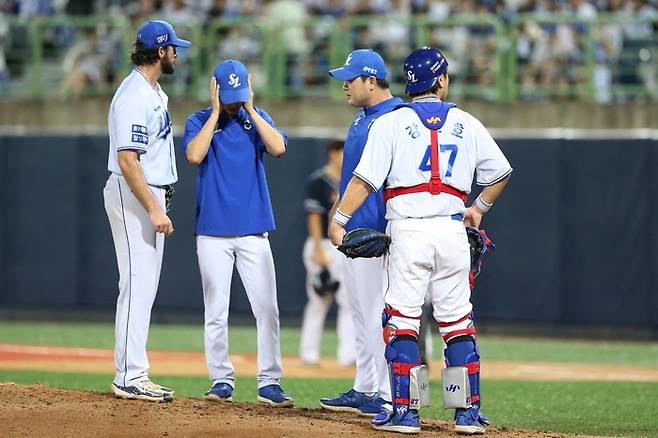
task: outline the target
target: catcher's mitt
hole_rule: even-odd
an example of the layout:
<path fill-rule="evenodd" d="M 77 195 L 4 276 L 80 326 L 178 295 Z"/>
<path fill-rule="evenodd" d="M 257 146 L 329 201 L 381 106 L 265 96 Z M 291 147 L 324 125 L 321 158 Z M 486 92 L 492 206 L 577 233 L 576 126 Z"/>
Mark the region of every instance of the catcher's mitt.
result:
<path fill-rule="evenodd" d="M 326 268 L 321 271 L 311 278 L 311 284 L 315 292 L 321 297 L 335 294 L 340 284 L 338 281 L 331 277 L 330 271 Z"/>
<path fill-rule="evenodd" d="M 349 258 L 365 258 L 380 257 L 386 253 L 391 242 L 390 237 L 382 233 L 372 229 L 366 228 L 358 228 L 351 231 L 344 236 L 342 244 L 337 248 Z"/>
<path fill-rule="evenodd" d="M 486 234 L 484 230 L 479 230 L 473 227 L 467 226 L 466 228 L 468 240 L 470 246 L 471 266 L 470 270 L 475 278 L 480 272 L 483 255 L 488 251 L 495 251 L 495 246 Z"/>

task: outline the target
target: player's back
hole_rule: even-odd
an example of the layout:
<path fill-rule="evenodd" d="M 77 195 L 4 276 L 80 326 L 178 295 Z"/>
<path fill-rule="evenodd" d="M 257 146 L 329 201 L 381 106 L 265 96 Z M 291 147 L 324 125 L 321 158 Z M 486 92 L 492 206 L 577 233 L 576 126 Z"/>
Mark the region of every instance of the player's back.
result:
<path fill-rule="evenodd" d="M 379 117 L 372 126 L 368 142 L 373 144 L 369 151 L 369 157 L 358 164 L 365 175 L 373 175 L 378 183 L 383 169 L 388 169 L 384 185 L 389 188 L 410 187 L 429 182 L 431 175 L 431 139 L 430 130 L 415 110 L 406 106 Z M 488 185 L 509 173 L 511 167 L 493 139 L 479 121 L 469 113 L 453 107 L 440 115 L 446 119 L 438 130 L 440 179 L 443 183 L 466 193 L 470 192 L 474 174 L 477 169 L 479 184 Z M 463 201 L 459 197 L 444 193 L 433 195 L 428 192 L 419 192 L 398 196 L 388 201 L 387 210 L 387 220 L 402 217 L 424 217 L 462 213 L 465 207 Z M 424 116 L 431 119 L 438 115 Z"/>

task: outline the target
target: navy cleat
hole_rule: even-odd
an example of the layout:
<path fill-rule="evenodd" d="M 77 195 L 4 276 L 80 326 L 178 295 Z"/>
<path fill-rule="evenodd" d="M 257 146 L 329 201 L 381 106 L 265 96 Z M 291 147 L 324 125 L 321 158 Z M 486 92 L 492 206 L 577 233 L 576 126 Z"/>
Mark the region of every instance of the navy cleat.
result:
<path fill-rule="evenodd" d="M 398 412 L 384 410 L 371 421 L 372 428 L 379 430 L 393 432 L 408 434 L 415 434 L 420 433 L 421 430 L 419 417 L 417 410 L 413 409 L 403 409 Z"/>
<path fill-rule="evenodd" d="M 206 391 L 203 398 L 206 400 L 219 401 L 224 401 L 229 402 L 233 401 L 232 397 L 233 387 L 227 383 L 220 382 L 215 384 L 207 391 Z"/>
<path fill-rule="evenodd" d="M 293 407 L 293 399 L 286 395 L 282 388 L 277 384 L 272 384 L 259 388 L 257 398 L 258 401 L 269 405 L 275 407 Z"/>
<path fill-rule="evenodd" d="M 384 410 L 386 406 L 390 409 L 392 409 L 391 402 L 386 402 L 382 397 L 375 396 L 367 402 L 361 405 L 358 410 L 361 416 L 373 417 L 377 415 Z"/>
<path fill-rule="evenodd" d="M 117 398 L 143 400 L 157 402 L 167 402 L 173 400 L 174 396 L 172 389 L 161 387 L 162 386 L 152 383 L 149 379 L 145 379 L 130 386 L 121 386 L 114 383 L 112 385 L 112 392 Z"/>
<path fill-rule="evenodd" d="M 352 389 L 349 391 L 341 394 L 337 397 L 332 399 L 326 398 L 320 399 L 320 406 L 324 409 L 341 412 L 347 412 L 360 413 L 360 407 L 373 402 L 376 396 L 369 396 L 364 393 Z"/>
<path fill-rule="evenodd" d="M 458 434 L 467 435 L 480 435 L 485 433 L 485 426 L 490 425 L 490 421 L 486 417 L 479 413 L 479 408 L 472 406 L 465 409 L 457 409 L 455 413 L 455 430 Z"/>

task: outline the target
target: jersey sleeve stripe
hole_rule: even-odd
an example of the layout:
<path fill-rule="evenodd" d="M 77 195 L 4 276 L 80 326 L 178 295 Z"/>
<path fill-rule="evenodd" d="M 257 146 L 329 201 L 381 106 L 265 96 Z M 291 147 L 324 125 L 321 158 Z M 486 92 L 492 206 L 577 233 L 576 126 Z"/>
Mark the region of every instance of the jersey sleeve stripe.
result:
<path fill-rule="evenodd" d="M 378 190 L 378 189 L 374 184 L 364 177 L 355 171 L 353 174 L 355 176 L 364 182 L 372 188 L 373 192 L 379 191 Z"/>
<path fill-rule="evenodd" d="M 144 154 L 148 151 L 146 150 L 148 149 L 136 146 L 126 146 L 118 148 L 117 147 L 117 151 L 126 150 L 134 150 L 140 154 Z"/>
<path fill-rule="evenodd" d="M 490 186 L 495 184 L 497 183 L 512 173 L 513 169 L 510 167 L 506 172 L 499 177 L 495 179 L 495 180 L 491 182 L 483 183 L 479 181 L 477 181 L 477 185 L 484 187 Z"/>

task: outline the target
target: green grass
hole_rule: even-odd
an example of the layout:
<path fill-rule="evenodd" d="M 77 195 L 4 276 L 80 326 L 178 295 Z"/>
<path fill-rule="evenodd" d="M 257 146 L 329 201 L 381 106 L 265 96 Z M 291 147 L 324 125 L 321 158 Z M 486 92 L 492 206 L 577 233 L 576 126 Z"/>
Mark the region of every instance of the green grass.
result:
<path fill-rule="evenodd" d="M 630 366 L 658 367 L 658 343 L 640 342 L 609 342 L 542 339 L 528 339 L 483 336 L 479 337 L 482 356 L 487 360 L 533 361 L 614 364 Z M 102 323 L 52 323 L 0 322 L 0 343 L 86 347 L 97 348 L 113 348 L 114 338 L 114 328 L 112 324 Z M 203 351 L 203 327 L 186 325 L 152 325 L 149 336 L 149 349 L 171 351 Z M 256 351 L 255 327 L 234 326 L 229 329 L 230 351 L 234 353 L 248 353 Z M 281 333 L 281 349 L 283 355 L 297 355 L 299 342 L 299 330 L 295 328 L 282 328 Z M 326 356 L 335 356 L 336 336 L 335 331 L 326 331 L 323 338 L 322 354 Z M 434 357 L 439 357 L 443 347 L 439 334 L 434 337 Z"/>
<path fill-rule="evenodd" d="M 658 406 L 655 395 L 658 391 L 658 384 L 606 382 L 515 382 L 488 380 L 483 383 L 484 411 L 497 426 L 607 436 L 658 437 Z M 93 374 L 17 371 L 0 371 L 0 381 L 11 381 L 21 384 L 41 383 L 57 387 L 107 392 L 112 378 L 111 374 Z M 351 380 L 339 379 L 313 380 L 286 378 L 282 383 L 285 390 L 295 398 L 296 406 L 317 408 L 319 397 L 336 394 L 351 387 Z M 157 382 L 175 388 L 179 397 L 200 397 L 210 384 L 207 378 L 197 377 L 157 376 Z M 255 402 L 256 385 L 255 378 L 238 377 L 234 397 L 236 401 Z M 439 382 L 432 381 L 432 407 L 423 409 L 421 416 L 449 420 L 452 412 L 441 410 Z"/>

